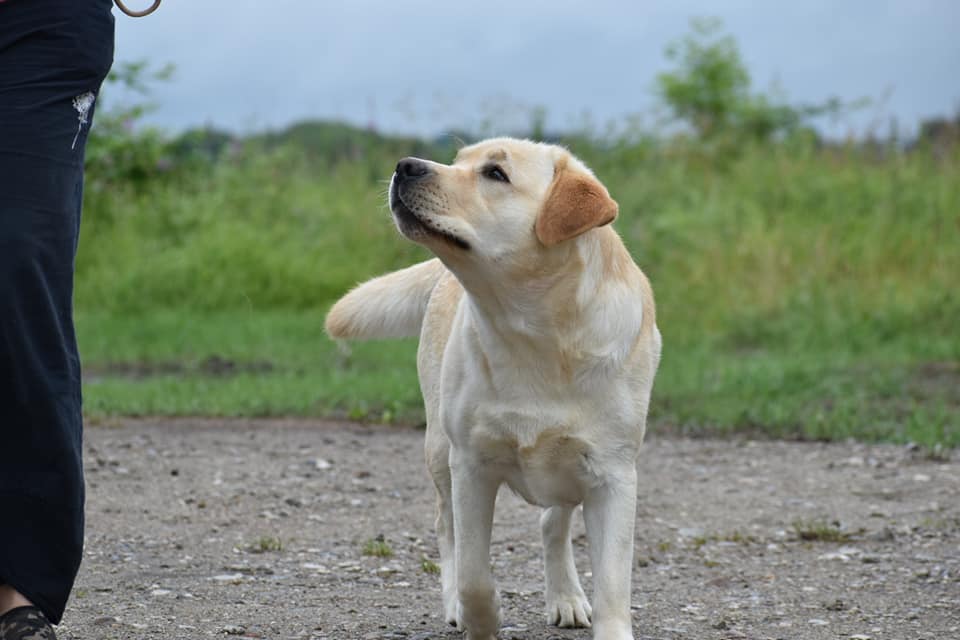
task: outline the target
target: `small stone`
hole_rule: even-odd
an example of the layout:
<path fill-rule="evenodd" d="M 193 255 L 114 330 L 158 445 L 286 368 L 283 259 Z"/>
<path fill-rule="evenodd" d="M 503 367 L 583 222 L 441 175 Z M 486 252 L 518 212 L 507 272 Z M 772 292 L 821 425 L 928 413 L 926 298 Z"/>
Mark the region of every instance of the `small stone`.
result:
<path fill-rule="evenodd" d="M 117 625 L 121 622 L 119 619 L 113 616 L 101 616 L 94 619 L 92 624 L 95 626 L 112 626 Z"/>
<path fill-rule="evenodd" d="M 849 636 L 849 640 L 872 640 L 872 636 L 864 634 L 856 634 Z"/>
<path fill-rule="evenodd" d="M 829 603 L 825 603 L 824 606 L 827 610 L 834 611 L 842 611 L 847 610 L 848 606 L 842 599 L 837 599 L 834 601 Z"/>
<path fill-rule="evenodd" d="M 913 476 L 913 481 L 923 483 L 931 481 L 931 475 L 918 473 Z"/>
<path fill-rule="evenodd" d="M 303 563 L 301 566 L 302 568 L 315 571 L 321 574 L 328 574 L 330 573 L 329 569 L 325 566 L 321 564 L 313 563 Z"/>
<path fill-rule="evenodd" d="M 166 596 L 172 593 L 172 591 L 165 589 L 155 589 L 150 592 L 150 596 Z"/>
<path fill-rule="evenodd" d="M 894 530 L 889 527 L 885 527 L 879 531 L 872 533 L 867 536 L 871 541 L 886 542 L 893 541 L 896 537 Z"/>
<path fill-rule="evenodd" d="M 238 625 L 225 625 L 221 630 L 221 632 L 230 635 L 240 635 L 244 634 L 246 630 L 245 627 Z"/>
<path fill-rule="evenodd" d="M 239 582 L 243 580 L 245 576 L 240 573 L 233 573 L 231 574 L 222 574 L 210 577 L 210 579 L 217 582 Z"/>
<path fill-rule="evenodd" d="M 822 619 L 815 619 L 817 618 L 808 620 L 808 624 L 815 626 L 825 626 L 829 625 L 829 621 Z"/>
<path fill-rule="evenodd" d="M 319 458 L 314 461 L 314 465 L 316 469 L 321 470 L 328 470 L 333 466 L 331 462 L 321 458 Z"/>
<path fill-rule="evenodd" d="M 499 630 L 503 633 L 512 633 L 525 631 L 529 628 L 527 626 L 521 623 L 507 623 Z"/>

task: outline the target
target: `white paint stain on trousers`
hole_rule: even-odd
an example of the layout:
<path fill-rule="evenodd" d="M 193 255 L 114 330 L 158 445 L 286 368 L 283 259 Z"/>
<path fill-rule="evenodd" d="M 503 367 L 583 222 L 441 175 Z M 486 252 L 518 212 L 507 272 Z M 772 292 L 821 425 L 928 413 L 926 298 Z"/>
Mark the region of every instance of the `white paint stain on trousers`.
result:
<path fill-rule="evenodd" d="M 78 130 L 71 146 L 71 150 L 75 148 L 76 143 L 84 125 L 88 124 L 90 111 L 95 101 L 95 94 L 89 91 L 76 96 L 73 100 L 73 106 L 78 114 Z"/>

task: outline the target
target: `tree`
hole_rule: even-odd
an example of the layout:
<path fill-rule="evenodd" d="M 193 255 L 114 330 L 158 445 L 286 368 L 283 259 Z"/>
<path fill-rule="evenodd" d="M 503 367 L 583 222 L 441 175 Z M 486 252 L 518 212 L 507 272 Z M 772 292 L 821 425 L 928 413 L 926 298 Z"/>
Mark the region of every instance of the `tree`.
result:
<path fill-rule="evenodd" d="M 671 112 L 673 118 L 687 125 L 702 142 L 718 143 L 722 147 L 750 140 L 763 142 L 797 132 L 812 118 L 829 114 L 834 116 L 867 105 L 863 99 L 847 103 L 833 97 L 818 105 L 791 106 L 778 96 L 751 92 L 751 80 L 735 39 L 722 31 L 721 20 L 700 18 L 691 21 L 692 32 L 667 46 L 666 57 L 675 64 L 673 70 L 659 74 L 656 81 L 659 95 Z"/>
<path fill-rule="evenodd" d="M 721 22 L 717 19 L 700 18 L 692 20 L 692 33 L 668 45 L 665 56 L 676 65 L 675 70 L 657 75 L 659 94 L 669 107 L 676 119 L 688 124 L 701 139 L 709 139 L 734 127 L 749 98 L 749 75 L 741 59 L 738 47 L 733 37 L 721 33 Z"/>

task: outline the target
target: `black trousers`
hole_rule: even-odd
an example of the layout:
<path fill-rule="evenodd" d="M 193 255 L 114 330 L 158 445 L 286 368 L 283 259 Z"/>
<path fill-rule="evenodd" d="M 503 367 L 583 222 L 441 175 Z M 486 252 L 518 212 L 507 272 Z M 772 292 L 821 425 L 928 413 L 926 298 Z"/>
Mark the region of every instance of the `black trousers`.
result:
<path fill-rule="evenodd" d="M 83 546 L 84 494 L 81 449 L 82 433 L 80 367 L 72 319 L 73 278 L 82 200 L 84 151 L 97 93 L 112 63 L 114 31 L 111 0 L 8 0 L 0 3 L 0 583 L 11 585 L 36 604 L 54 624 L 60 621 L 81 560 Z"/>

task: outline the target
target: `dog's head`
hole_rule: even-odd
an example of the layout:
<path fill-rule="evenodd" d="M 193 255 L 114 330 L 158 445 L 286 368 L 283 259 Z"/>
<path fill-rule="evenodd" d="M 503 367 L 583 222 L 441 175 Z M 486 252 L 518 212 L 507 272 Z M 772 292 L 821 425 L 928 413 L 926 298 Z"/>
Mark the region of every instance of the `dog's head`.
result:
<path fill-rule="evenodd" d="M 617 204 L 586 166 L 561 147 L 521 140 L 498 138 L 478 143 L 461 149 L 452 165 L 446 165 L 416 158 L 407 158 L 398 163 L 389 189 L 389 204 L 399 230 L 408 238 L 427 247 L 447 263 L 487 263 L 530 259 L 548 252 L 592 229 L 612 222 L 617 215 Z"/>

